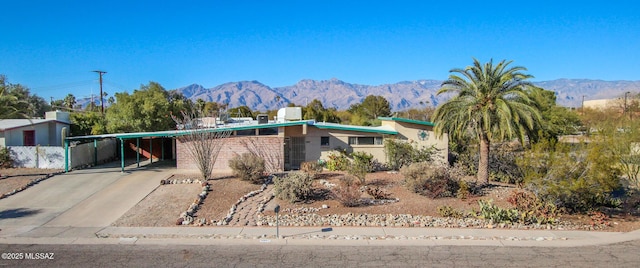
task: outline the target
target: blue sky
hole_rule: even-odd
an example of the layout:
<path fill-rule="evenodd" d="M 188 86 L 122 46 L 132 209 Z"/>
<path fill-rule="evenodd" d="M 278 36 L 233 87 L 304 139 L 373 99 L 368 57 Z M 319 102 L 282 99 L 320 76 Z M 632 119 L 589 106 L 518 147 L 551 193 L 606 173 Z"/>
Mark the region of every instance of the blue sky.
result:
<path fill-rule="evenodd" d="M 552 1 L 236 1 L 2 1 L 0 44 L 0 74 L 6 75 L 9 81 L 27 86 L 34 93 L 45 98 L 63 98 L 68 92 L 78 97 L 87 97 L 99 91 L 97 70 L 108 71 L 104 76 L 104 90 L 109 93 L 134 90 L 153 80 L 170 89 L 197 83 L 209 88 L 227 82 L 247 80 L 257 80 L 272 87 L 292 85 L 302 79 L 339 79 L 352 83 L 375 85 L 422 79 L 446 79 L 450 69 L 470 65 L 473 57 L 482 61 L 507 59 L 527 68 L 537 81 L 565 78 L 582 78 L 608 80 L 640 80 L 640 4 L 633 1 L 614 1 L 595 3 L 590 1 L 561 3 Z"/>

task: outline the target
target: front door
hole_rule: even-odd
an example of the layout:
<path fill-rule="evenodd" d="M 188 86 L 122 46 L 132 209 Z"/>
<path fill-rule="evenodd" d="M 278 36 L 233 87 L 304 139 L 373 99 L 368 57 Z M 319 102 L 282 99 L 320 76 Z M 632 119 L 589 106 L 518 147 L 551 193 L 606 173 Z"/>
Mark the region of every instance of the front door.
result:
<path fill-rule="evenodd" d="M 35 130 L 26 130 L 24 131 L 23 132 L 23 146 L 35 146 Z"/>
<path fill-rule="evenodd" d="M 305 137 L 290 137 L 285 139 L 284 157 L 285 163 L 285 170 L 295 170 L 300 169 L 301 163 L 305 161 L 306 157 L 305 146 Z"/>

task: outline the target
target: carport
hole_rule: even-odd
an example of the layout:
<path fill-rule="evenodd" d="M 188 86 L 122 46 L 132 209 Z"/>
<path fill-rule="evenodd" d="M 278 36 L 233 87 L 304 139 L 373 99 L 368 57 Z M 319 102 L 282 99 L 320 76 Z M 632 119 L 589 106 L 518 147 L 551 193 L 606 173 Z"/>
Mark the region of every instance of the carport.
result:
<path fill-rule="evenodd" d="M 149 132 L 125 133 L 95 135 L 71 137 L 67 137 L 64 142 L 65 152 L 65 172 L 69 172 L 69 147 L 75 142 L 83 142 L 92 141 L 94 145 L 94 165 L 98 165 L 98 158 L 97 141 L 105 139 L 117 139 L 120 143 L 119 148 L 121 164 L 121 171 L 124 172 L 125 166 L 125 140 L 129 140 L 136 139 L 136 159 L 137 167 L 140 167 L 140 139 L 147 139 L 151 140 L 160 138 L 161 139 L 172 138 L 190 133 L 187 131 L 181 131 L 173 130 L 171 131 Z M 150 161 L 153 163 L 153 142 L 149 142 Z M 161 160 L 164 160 L 165 149 L 164 142 L 161 142 Z"/>

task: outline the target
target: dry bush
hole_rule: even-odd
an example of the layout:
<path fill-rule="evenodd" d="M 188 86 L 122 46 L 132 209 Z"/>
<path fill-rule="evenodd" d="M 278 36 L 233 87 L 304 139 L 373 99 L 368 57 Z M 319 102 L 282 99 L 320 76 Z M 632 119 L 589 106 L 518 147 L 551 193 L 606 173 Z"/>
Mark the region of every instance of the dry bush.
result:
<path fill-rule="evenodd" d="M 237 155 L 229 161 L 229 167 L 233 170 L 233 174 L 241 180 L 245 181 L 249 181 L 255 184 L 259 184 L 264 182 L 265 163 L 264 159 L 263 159 L 258 156 L 251 153 L 245 153 L 241 155 Z"/>
<path fill-rule="evenodd" d="M 287 175 L 283 177 L 279 177 L 274 180 L 274 188 L 275 196 L 282 200 L 288 201 L 292 203 L 300 201 L 305 201 L 312 195 L 313 191 L 313 178 L 307 174 L 303 172 L 295 172 Z"/>
<path fill-rule="evenodd" d="M 316 178 L 317 174 L 321 173 L 323 168 L 322 167 L 318 162 L 314 161 L 310 161 L 308 162 L 302 162 L 300 168 L 301 171 L 307 174 L 312 178 Z"/>
<path fill-rule="evenodd" d="M 360 205 L 361 201 L 361 195 L 360 188 L 355 182 L 355 178 L 347 175 L 342 178 L 338 186 L 332 188 L 332 193 L 333 197 L 337 200 L 343 205 L 347 207 L 354 207 Z"/>
<path fill-rule="evenodd" d="M 450 196 L 454 196 L 459 188 L 458 182 L 453 179 L 446 167 L 439 166 L 424 162 L 414 163 L 408 166 L 401 168 L 401 173 L 405 178 L 404 182 L 406 187 L 411 191 L 432 198 Z"/>
<path fill-rule="evenodd" d="M 375 187 L 368 187 L 366 188 L 366 192 L 375 199 L 389 199 L 390 197 L 390 193 L 387 192 L 383 189 L 377 186 Z"/>

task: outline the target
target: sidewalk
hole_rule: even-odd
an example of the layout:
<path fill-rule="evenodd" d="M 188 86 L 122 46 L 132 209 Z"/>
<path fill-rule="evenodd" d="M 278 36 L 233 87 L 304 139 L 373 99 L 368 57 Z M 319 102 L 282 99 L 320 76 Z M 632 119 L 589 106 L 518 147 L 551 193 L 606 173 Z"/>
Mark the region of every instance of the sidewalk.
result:
<path fill-rule="evenodd" d="M 101 228 L 61 227 L 41 227 L 20 236 L 0 238 L 0 244 L 152 244 L 165 245 L 169 244 L 184 245 L 287 245 L 298 246 L 312 245 L 339 246 L 434 246 L 445 245 L 468 246 L 511 246 L 534 247 L 574 247 L 603 245 L 636 240 L 640 240 L 640 230 L 626 233 L 582 231 L 532 230 L 476 229 L 436 228 L 332 227 L 279 227 L 280 238 L 276 238 L 276 227 L 111 227 Z"/>

